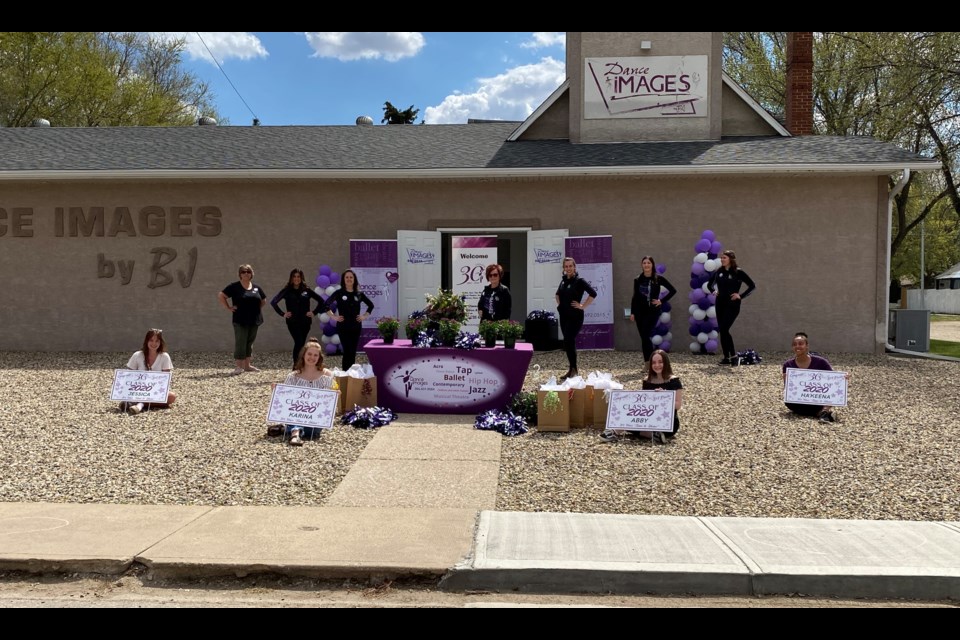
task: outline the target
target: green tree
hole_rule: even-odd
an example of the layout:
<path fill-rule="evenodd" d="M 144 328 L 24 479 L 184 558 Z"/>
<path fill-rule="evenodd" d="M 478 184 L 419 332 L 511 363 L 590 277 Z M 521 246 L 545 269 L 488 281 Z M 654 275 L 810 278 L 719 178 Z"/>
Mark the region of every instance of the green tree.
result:
<path fill-rule="evenodd" d="M 942 169 L 935 174 L 913 172 L 906 187 L 895 197 L 892 249 L 895 263 L 906 269 L 907 261 L 896 260 L 908 238 L 923 220 L 933 214 L 960 217 L 960 196 L 955 176 L 960 143 L 960 32 L 817 32 L 814 41 L 814 124 L 818 133 L 830 135 L 868 135 L 938 159 Z M 727 73 L 772 113 L 784 112 L 786 32 L 729 32 L 725 34 L 724 66 Z M 931 233 L 945 233 L 944 246 L 951 241 L 949 223 L 928 226 L 926 238 L 931 241 Z"/>
<path fill-rule="evenodd" d="M 48 118 L 54 126 L 185 126 L 194 124 L 199 114 L 217 116 L 208 86 L 182 67 L 183 40 L 164 41 L 138 33 L 76 32 L 0 32 L 0 126 L 25 126 L 38 117 Z"/>
<path fill-rule="evenodd" d="M 416 120 L 419 110 L 410 105 L 406 110 L 400 111 L 388 101 L 384 103 L 383 111 L 384 115 L 380 123 L 395 124 L 414 124 Z"/>

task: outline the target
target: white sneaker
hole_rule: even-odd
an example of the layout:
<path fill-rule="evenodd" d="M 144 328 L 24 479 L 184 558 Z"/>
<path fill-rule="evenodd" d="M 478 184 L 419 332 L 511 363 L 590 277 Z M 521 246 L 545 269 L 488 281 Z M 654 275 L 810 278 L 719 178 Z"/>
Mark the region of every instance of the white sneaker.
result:
<path fill-rule="evenodd" d="M 136 403 L 128 406 L 127 411 L 130 415 L 136 415 L 140 413 L 143 409 L 143 403 Z"/>
<path fill-rule="evenodd" d="M 235 376 L 244 373 L 244 368 L 240 367 L 236 367 L 229 375 L 231 376 Z"/>

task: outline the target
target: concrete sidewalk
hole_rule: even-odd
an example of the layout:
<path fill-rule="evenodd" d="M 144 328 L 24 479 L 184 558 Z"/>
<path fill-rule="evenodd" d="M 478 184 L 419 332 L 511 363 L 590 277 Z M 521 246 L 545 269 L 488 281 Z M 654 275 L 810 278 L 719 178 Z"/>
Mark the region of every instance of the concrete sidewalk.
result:
<path fill-rule="evenodd" d="M 960 599 L 960 523 L 784 519 L 723 518 L 500 512 L 461 508 L 339 506 L 321 507 L 203 507 L 0 503 L 0 570 L 120 574 L 139 562 L 157 578 L 186 578 L 225 575 L 276 574 L 316 578 L 376 580 L 417 577 L 435 579 L 447 590 L 738 595 L 800 594 L 852 598 Z"/>

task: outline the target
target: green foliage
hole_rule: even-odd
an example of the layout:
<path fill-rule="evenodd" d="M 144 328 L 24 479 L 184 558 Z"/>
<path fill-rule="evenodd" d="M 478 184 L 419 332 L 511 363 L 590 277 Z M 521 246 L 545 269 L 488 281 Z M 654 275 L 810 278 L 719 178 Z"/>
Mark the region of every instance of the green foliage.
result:
<path fill-rule="evenodd" d="M 502 320 L 497 322 L 500 326 L 500 336 L 504 338 L 509 338 L 518 339 L 523 335 L 524 325 L 518 321 L 510 320 Z"/>
<path fill-rule="evenodd" d="M 464 296 L 456 294 L 449 290 L 438 289 L 437 294 L 426 294 L 427 304 L 424 310 L 429 319 L 437 321 L 444 319 L 453 320 L 461 324 L 466 321 L 468 315 L 465 302 Z"/>
<path fill-rule="evenodd" d="M 523 417 L 529 426 L 537 425 L 538 401 L 536 393 L 521 391 L 512 397 L 507 408 L 517 415 Z"/>
<path fill-rule="evenodd" d="M 960 358 L 960 343 L 940 340 L 930 339 L 930 353 L 952 357 L 956 358 Z"/>
<path fill-rule="evenodd" d="M 484 320 L 480 322 L 478 331 L 481 337 L 485 340 L 496 340 L 499 336 L 499 322 L 497 321 Z"/>
<path fill-rule="evenodd" d="M 459 334 L 461 326 L 461 323 L 450 319 L 441 319 L 438 323 L 438 336 L 442 344 L 451 344 L 455 341 Z"/>
<path fill-rule="evenodd" d="M 414 124 L 416 120 L 419 110 L 410 105 L 406 110 L 400 111 L 388 101 L 384 103 L 384 116 L 380 123 L 395 124 Z"/>
<path fill-rule="evenodd" d="M 199 114 L 216 116 L 209 88 L 196 77 L 182 68 L 183 40 L 163 41 L 141 33 L 76 32 L 0 32 L 0 126 L 14 127 L 25 126 L 38 117 L 48 118 L 53 126 L 186 126 L 194 124 Z"/>
<path fill-rule="evenodd" d="M 383 338 L 387 338 L 393 336 L 395 336 L 399 328 L 399 319 L 392 317 L 386 316 L 381 318 L 377 322 L 377 327 L 378 331 Z"/>
<path fill-rule="evenodd" d="M 421 331 L 426 330 L 430 322 L 428 318 L 421 316 L 422 317 L 411 318 L 406 321 L 405 328 L 405 332 L 407 339 L 414 340 L 416 339 L 416 335 Z"/>

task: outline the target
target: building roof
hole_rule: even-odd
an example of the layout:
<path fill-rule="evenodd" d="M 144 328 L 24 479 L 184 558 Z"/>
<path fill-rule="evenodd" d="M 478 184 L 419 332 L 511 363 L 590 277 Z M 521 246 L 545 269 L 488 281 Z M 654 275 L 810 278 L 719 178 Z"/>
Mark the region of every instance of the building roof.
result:
<path fill-rule="evenodd" d="M 960 278 L 960 263 L 957 263 L 942 273 L 937 275 L 935 279 L 955 279 Z"/>
<path fill-rule="evenodd" d="M 939 165 L 893 145 L 864 137 L 786 137 L 724 138 L 717 141 L 577 144 L 562 140 L 506 141 L 518 123 L 478 123 L 462 125 L 300 126 L 257 127 L 231 126 L 82 128 L 0 128 L 0 179 L 78 179 L 131 177 L 416 177 L 592 174 L 615 175 L 722 173 L 834 172 L 890 173 L 906 168 L 921 170 L 936 169 Z"/>

